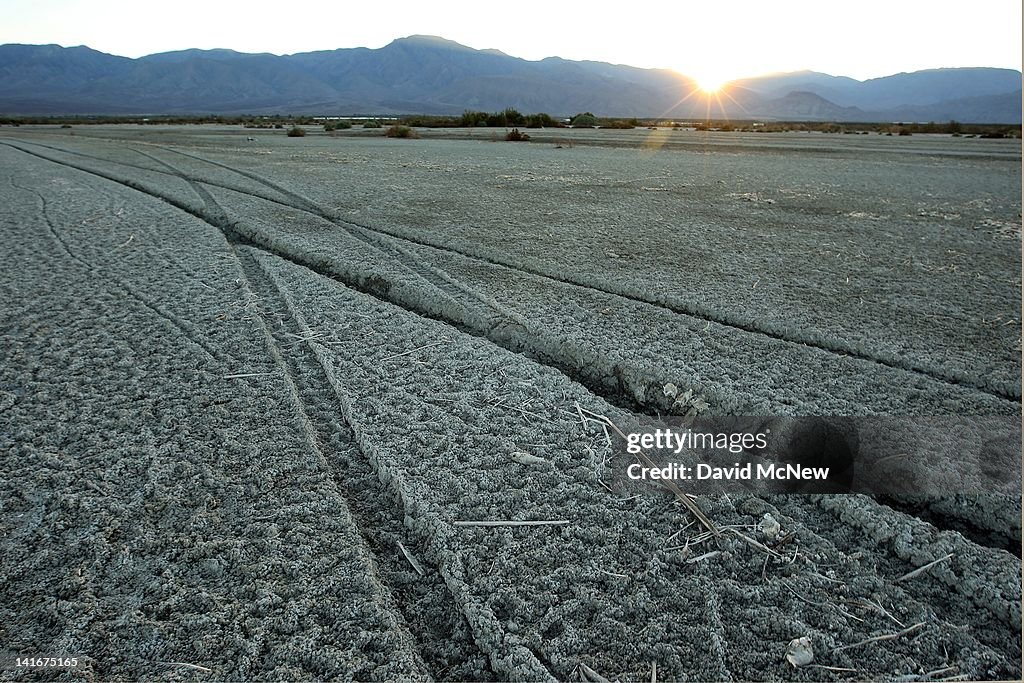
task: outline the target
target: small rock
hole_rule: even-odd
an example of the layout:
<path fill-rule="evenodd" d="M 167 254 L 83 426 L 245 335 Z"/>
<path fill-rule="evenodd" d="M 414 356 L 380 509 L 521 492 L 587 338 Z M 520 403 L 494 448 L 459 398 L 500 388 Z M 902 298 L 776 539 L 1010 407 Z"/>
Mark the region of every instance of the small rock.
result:
<path fill-rule="evenodd" d="M 786 660 L 795 667 L 800 667 L 810 664 L 814 658 L 811 642 L 808 637 L 801 637 L 791 641 L 787 647 Z"/>
<path fill-rule="evenodd" d="M 677 386 L 673 383 L 670 382 L 665 384 L 663 388 L 663 392 L 666 397 L 676 397 L 678 394 L 678 390 Z"/>
<path fill-rule="evenodd" d="M 763 517 L 758 526 L 760 531 L 770 540 L 776 540 L 781 533 L 781 526 L 778 521 L 773 518 L 770 514 L 766 513 Z"/>

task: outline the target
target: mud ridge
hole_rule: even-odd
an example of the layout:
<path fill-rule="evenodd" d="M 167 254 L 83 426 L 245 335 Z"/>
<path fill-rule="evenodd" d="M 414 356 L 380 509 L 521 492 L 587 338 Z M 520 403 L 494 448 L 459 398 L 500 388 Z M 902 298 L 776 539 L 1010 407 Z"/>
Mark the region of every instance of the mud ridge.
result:
<path fill-rule="evenodd" d="M 895 355 L 866 353 L 838 339 L 829 339 L 817 334 L 809 336 L 787 334 L 777 330 L 758 325 L 753 321 L 692 303 L 688 306 L 629 294 L 593 284 L 560 277 L 539 269 L 462 251 L 456 248 L 397 234 L 384 228 L 367 226 L 336 216 L 301 195 L 252 173 L 194 155 L 167 148 L 169 151 L 229 170 L 242 176 L 263 184 L 295 202 L 290 208 L 308 212 L 330 221 L 343 228 L 359 228 L 423 246 L 461 255 L 470 259 L 559 282 L 653 306 L 754 334 L 760 334 L 776 340 L 818 348 L 824 351 L 872 362 L 894 369 L 908 371 L 952 384 L 967 386 L 1004 399 L 1021 402 L 1020 387 L 993 387 L 977 379 L 928 364 L 911 362 Z"/>
<path fill-rule="evenodd" d="M 926 363 L 910 361 L 894 354 L 864 352 L 841 340 L 825 337 L 819 334 L 794 335 L 721 311 L 705 307 L 693 302 L 686 306 L 616 290 L 612 288 L 559 276 L 540 269 L 470 252 L 405 235 L 380 227 L 372 227 L 338 217 L 307 198 L 250 172 L 192 154 L 154 145 L 158 148 L 227 170 L 259 183 L 288 199 L 293 203 L 247 190 L 204 180 L 200 181 L 311 214 L 333 223 L 355 237 L 364 237 L 366 232 L 461 256 L 473 260 L 531 275 L 562 284 L 617 297 L 636 303 L 644 304 L 751 334 L 761 335 L 779 341 L 815 348 L 825 352 L 874 363 L 891 369 L 909 372 L 951 385 L 967 387 L 995 397 L 1020 404 L 1021 400 L 1020 386 L 1001 384 L 997 386 L 964 373 Z M 447 281 L 497 310 L 507 318 L 515 315 L 463 284 L 426 264 L 420 265 L 435 272 L 435 277 Z M 147 168 L 32 142 L 36 145 L 105 162 L 152 170 Z M 170 173 L 191 181 L 186 175 Z M 405 257 L 416 258 L 403 251 Z M 364 235 L 355 235 L 360 230 Z"/>
<path fill-rule="evenodd" d="M 387 301 L 418 315 L 443 322 L 474 336 L 487 339 L 513 352 L 525 353 L 538 362 L 560 370 L 615 405 L 629 409 L 656 413 L 658 407 L 648 404 L 642 392 L 629 388 L 627 378 L 641 377 L 648 381 L 640 383 L 661 386 L 668 378 L 649 379 L 650 372 L 643 368 L 626 368 L 617 364 L 609 364 L 594 355 L 573 350 L 573 343 L 545 333 L 535 332 L 531 335 L 520 325 L 474 325 L 473 316 L 465 313 L 461 305 L 457 309 L 427 300 L 424 305 L 421 291 L 405 291 L 375 274 L 357 270 L 340 271 L 325 264 L 277 249 L 260 240 L 257 234 L 245 230 L 245 225 L 232 221 L 218 225 L 215 217 L 207 215 L 203 209 L 166 195 L 141 183 L 121 178 L 113 174 L 66 161 L 4 143 L 34 157 L 94 175 L 125 186 L 175 207 L 221 231 L 231 243 L 250 246 L 284 259 L 378 299 Z"/>
<path fill-rule="evenodd" d="M 229 220 L 221 225 L 201 207 L 171 196 L 139 182 L 123 179 L 115 174 L 10 145 L 30 155 L 117 182 L 179 208 L 220 230 L 233 242 L 245 244 L 264 250 L 382 300 L 388 301 L 422 316 L 442 321 L 472 335 L 484 338 L 506 349 L 526 355 L 543 364 L 557 369 L 615 405 L 631 411 L 658 414 L 666 409 L 659 389 L 667 382 L 681 383 L 679 377 L 671 377 L 646 363 L 630 363 L 616 362 L 546 330 L 528 330 L 517 324 L 496 325 L 485 323 L 475 310 L 467 310 L 464 297 L 459 302 L 448 296 L 425 296 L 421 287 L 399 279 L 383 277 L 380 268 L 369 267 L 359 262 L 340 262 L 324 257 L 318 252 L 292 248 L 285 250 L 268 242 L 264 235 L 242 222 Z M 708 390 L 701 386 L 682 386 L 702 394 L 712 411 L 739 414 L 751 412 L 742 399 L 722 390 Z M 430 290 L 437 292 L 436 286 L 428 282 Z M 947 380 L 937 380 L 949 385 Z"/>

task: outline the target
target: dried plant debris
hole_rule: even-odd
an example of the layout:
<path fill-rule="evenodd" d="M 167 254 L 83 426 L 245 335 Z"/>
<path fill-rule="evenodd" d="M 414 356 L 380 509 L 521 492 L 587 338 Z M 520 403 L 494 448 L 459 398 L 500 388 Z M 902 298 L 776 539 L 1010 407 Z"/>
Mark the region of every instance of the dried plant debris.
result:
<path fill-rule="evenodd" d="M 703 396 L 696 394 L 692 388 L 682 392 L 679 389 L 676 384 L 669 382 L 663 386 L 662 391 L 664 396 L 673 400 L 671 408 L 672 413 L 686 417 L 694 417 L 700 414 L 707 412 L 710 406 Z"/>

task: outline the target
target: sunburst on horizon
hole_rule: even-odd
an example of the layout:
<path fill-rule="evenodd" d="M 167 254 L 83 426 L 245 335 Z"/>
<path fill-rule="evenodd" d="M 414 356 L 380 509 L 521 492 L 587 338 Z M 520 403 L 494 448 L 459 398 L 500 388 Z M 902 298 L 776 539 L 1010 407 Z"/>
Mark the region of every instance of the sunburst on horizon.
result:
<path fill-rule="evenodd" d="M 719 75 L 709 75 L 696 76 L 694 79 L 697 87 L 702 93 L 710 95 L 715 94 L 722 90 L 728 83 L 732 79 Z"/>

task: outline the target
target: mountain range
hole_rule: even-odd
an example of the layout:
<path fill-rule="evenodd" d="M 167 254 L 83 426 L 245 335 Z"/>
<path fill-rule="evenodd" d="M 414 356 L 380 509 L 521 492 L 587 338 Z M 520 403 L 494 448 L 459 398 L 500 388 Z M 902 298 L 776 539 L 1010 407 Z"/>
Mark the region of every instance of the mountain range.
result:
<path fill-rule="evenodd" d="M 734 81 L 715 94 L 702 93 L 694 80 L 673 71 L 557 58 L 529 61 L 494 50 L 477 50 L 435 36 L 409 36 L 378 49 L 352 48 L 285 55 L 242 53 L 224 49 L 166 52 L 134 59 L 107 54 L 85 47 L 10 44 L 0 46 L 0 113 L 10 115 L 108 114 L 113 115 L 283 113 L 338 115 L 457 114 L 467 110 L 497 111 L 511 106 L 525 113 L 545 112 L 559 117 L 589 110 L 599 116 L 844 121 L 958 121 L 982 123 L 1021 123 L 1021 71 L 991 68 L 946 68 L 899 74 L 863 81 L 809 71 L 776 74 Z"/>

